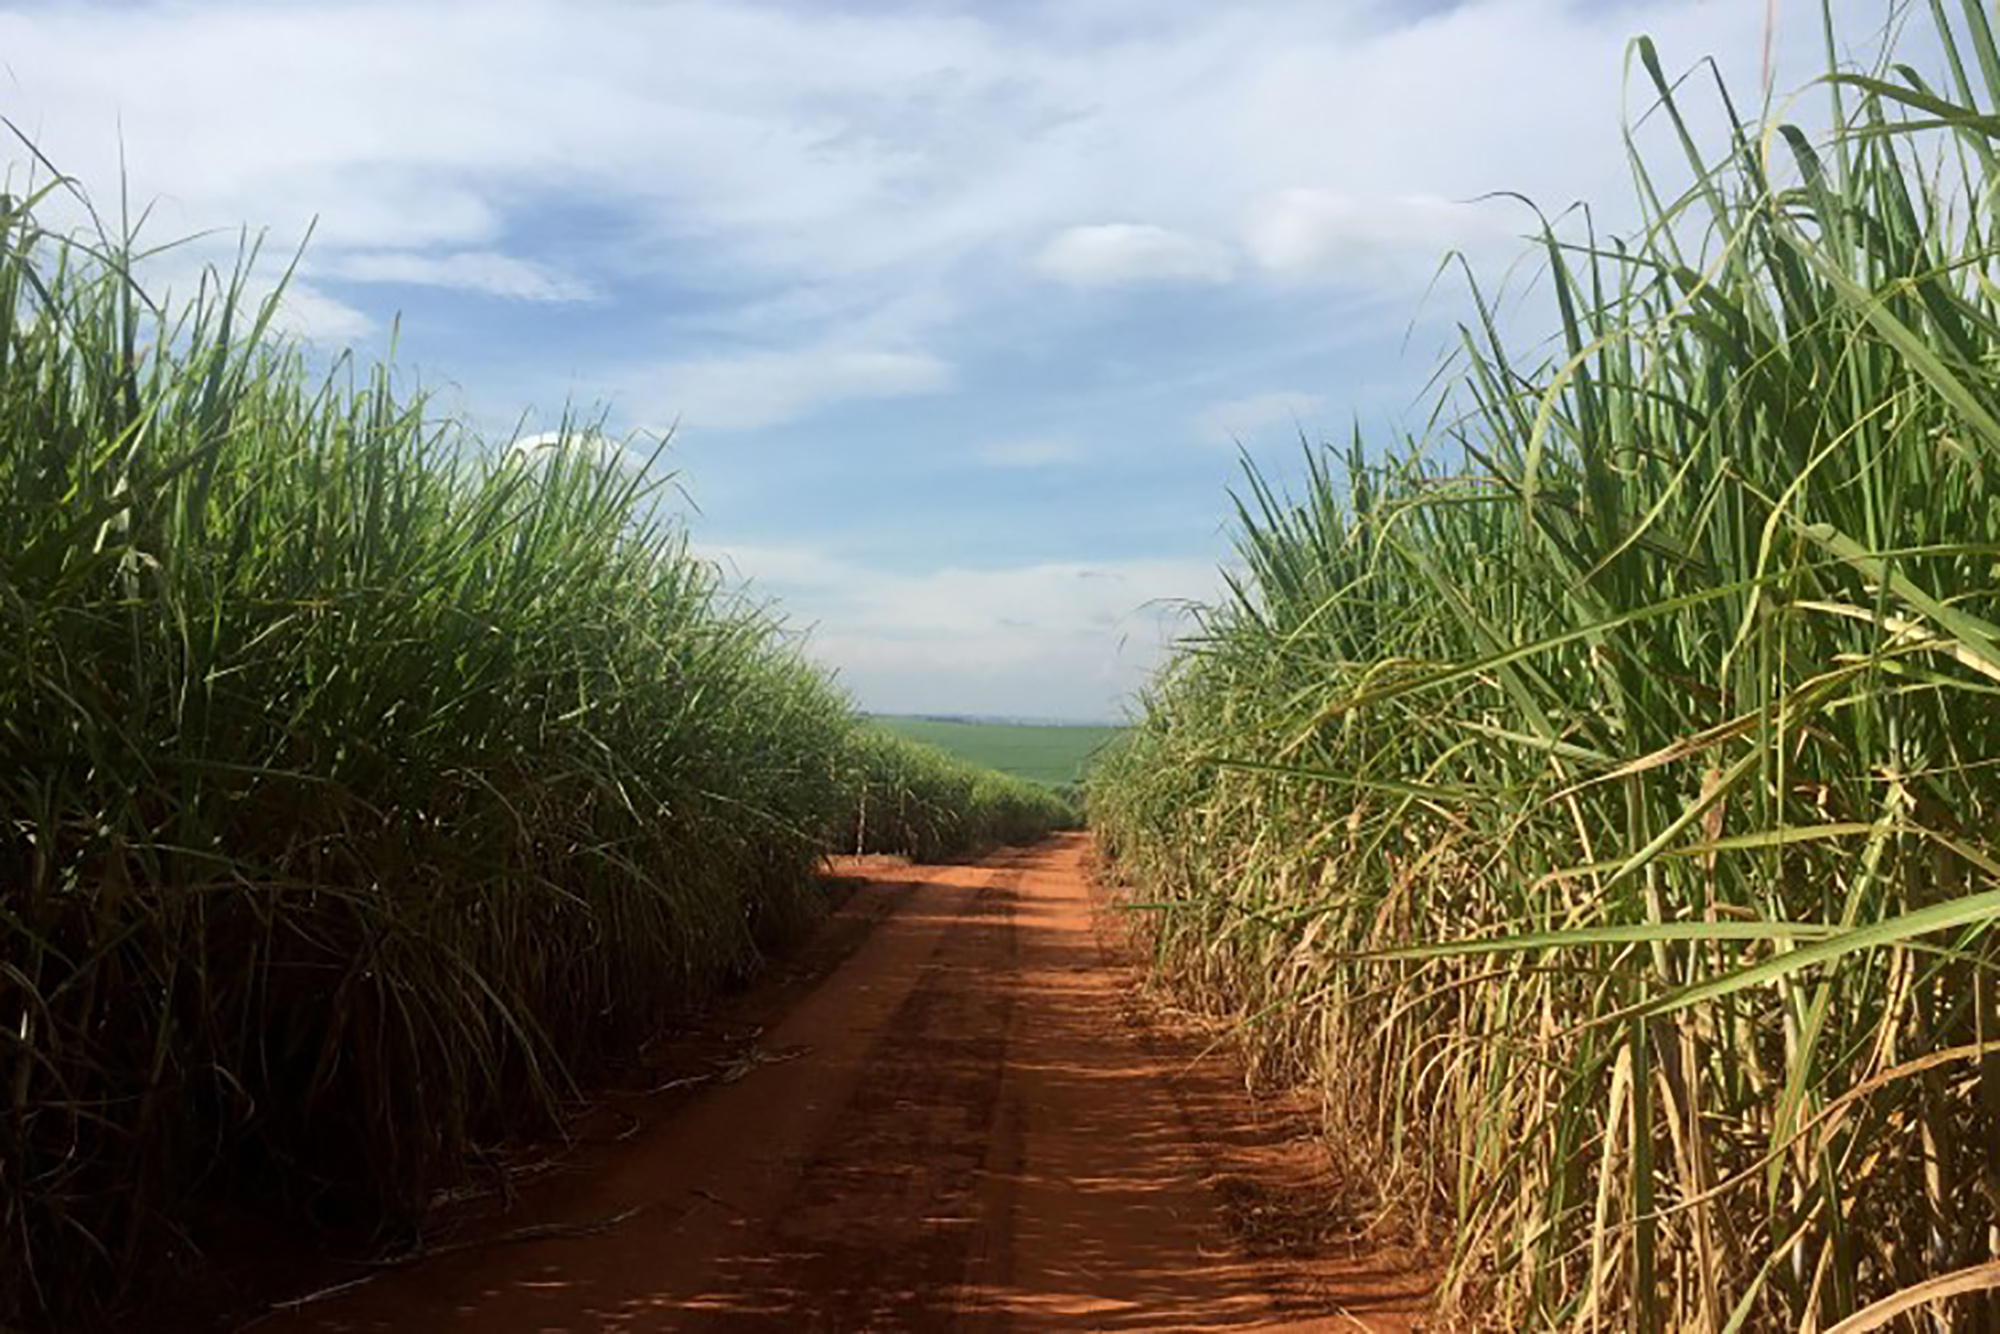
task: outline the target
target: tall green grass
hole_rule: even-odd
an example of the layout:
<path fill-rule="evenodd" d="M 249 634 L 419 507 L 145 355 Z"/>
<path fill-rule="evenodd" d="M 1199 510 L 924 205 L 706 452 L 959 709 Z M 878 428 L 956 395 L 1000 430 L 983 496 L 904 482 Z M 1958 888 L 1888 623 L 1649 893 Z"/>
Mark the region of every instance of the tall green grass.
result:
<path fill-rule="evenodd" d="M 163 308 L 132 282 L 129 237 L 49 235 L 36 220 L 48 195 L 0 201 L 0 1326 L 99 1313 L 176 1242 L 191 1199 L 235 1198 L 321 1222 L 412 1219 L 480 1144 L 548 1122 L 572 1081 L 757 962 L 763 949 L 818 908 L 815 867 L 850 836 L 862 794 L 883 781 L 881 742 L 774 619 L 729 594 L 658 505 L 657 487 L 589 431 L 497 454 L 398 387 L 391 369 L 342 360 L 329 375 L 269 330 L 275 305 L 245 300 L 244 267 Z M 1029 838 L 1047 830 L 979 778 L 927 797 L 952 828 L 908 835 L 903 849 L 942 856 L 978 838 Z"/>
<path fill-rule="evenodd" d="M 942 859 L 987 846 L 1030 842 L 1054 830 L 1080 825 L 1080 812 L 1062 795 L 1038 783 L 975 764 L 871 721 L 854 734 L 856 788 L 839 842 L 843 851 L 903 853 L 922 861 Z"/>
<path fill-rule="evenodd" d="M 1820 140 L 1775 121 L 1700 145 L 1683 108 L 1707 84 L 1669 82 L 1646 41 L 1632 55 L 1674 165 L 1633 153 L 1641 230 L 1610 239 L 1573 220 L 1542 239 L 1552 348 L 1520 356 L 1477 287 L 1456 373 L 1424 438 L 1315 454 L 1296 489 L 1251 477 L 1239 501 L 1241 577 L 1149 693 L 1131 742 L 1096 770 L 1089 814 L 1150 918 L 1165 972 L 1234 1014 L 1269 1067 L 1319 1081 L 1334 1144 L 1447 1246 L 1446 1303 L 1506 1327 L 1760 1329 L 1994 1326 L 2000 1265 L 2000 608 L 2000 232 L 2000 50 L 1983 7 L 1921 11 L 1938 37 L 1942 71 L 1831 69 L 1819 86 L 1838 130 Z"/>

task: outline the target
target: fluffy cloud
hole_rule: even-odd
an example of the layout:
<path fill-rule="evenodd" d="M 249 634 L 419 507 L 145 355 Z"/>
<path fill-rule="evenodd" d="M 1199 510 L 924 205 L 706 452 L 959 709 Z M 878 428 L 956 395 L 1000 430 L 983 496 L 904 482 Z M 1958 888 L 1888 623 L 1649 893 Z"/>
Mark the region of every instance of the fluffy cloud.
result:
<path fill-rule="evenodd" d="M 797 622 L 813 624 L 809 651 L 835 669 L 864 706 L 889 711 L 952 711 L 975 699 L 981 711 L 1022 716 L 1080 719 L 1109 718 L 1158 664 L 1176 634 L 1185 632 L 1184 599 L 1218 595 L 1222 580 L 1210 561 L 1165 559 L 1043 563 L 991 569 L 944 567 L 918 572 L 882 568 L 801 546 L 709 545 L 700 550 L 733 577 L 749 580 L 751 593 L 777 594 Z"/>
<path fill-rule="evenodd" d="M 711 266 L 822 285 L 885 272 L 932 278 L 1019 246 L 1067 281 L 1216 278 L 1226 259 L 1196 237 L 1225 235 L 1246 210 L 1268 214 L 1253 239 L 1278 262 L 1325 261 L 1324 231 L 1429 253 L 1441 238 L 1429 203 L 1519 187 L 1559 207 L 1580 193 L 1624 193 L 1615 122 L 1625 39 L 1652 30 L 1675 65 L 1712 49 L 1754 76 L 1765 7 L 1637 3 L 1597 9 L 1553 0 L 1479 0 L 1412 15 L 1373 0 L 1146 6 L 1144 23 L 1116 6 L 954 14 L 695 0 L 656 10 L 610 0 L 492 0 L 474 13 L 456 4 L 326 0 L 275 6 L 235 1 L 194 5 L 77 4 L 0 12 L 14 118 L 66 168 L 107 189 L 117 176 L 121 133 L 136 198 L 160 200 L 166 228 L 265 224 L 292 241 L 317 217 L 319 244 L 336 250 L 482 253 L 533 225 L 544 203 L 580 200 L 619 216 L 629 266 L 684 262 L 692 244 Z M 1799 21 L 1781 34 L 1809 52 L 1813 24 Z M 1148 219 L 1064 229 L 1077 216 Z"/>
<path fill-rule="evenodd" d="M 9 52 L 8 113 L 63 167 L 108 192 L 128 162 L 134 199 L 160 205 L 155 235 L 250 223 L 288 248 L 317 220 L 312 266 L 319 280 L 454 286 L 540 302 L 590 294 L 547 258 L 578 245 L 565 223 L 581 207 L 597 231 L 591 271 L 611 294 L 660 280 L 688 283 L 741 310 L 812 309 L 814 325 L 784 329 L 772 351 L 825 339 L 915 292 L 936 293 L 947 329 L 974 318 L 1016 261 L 1078 287 L 1217 282 L 1237 266 L 1212 238 L 1239 237 L 1259 269 L 1285 280 L 1329 280 L 1415 296 L 1442 249 L 1519 228 L 1505 209 L 1444 204 L 1498 189 L 1522 189 L 1557 210 L 1576 197 L 1623 198 L 1626 167 L 1615 121 L 1627 38 L 1652 30 L 1674 68 L 1714 51 L 1740 88 L 1755 86 L 1766 7 L 1643 1 L 1599 8 L 1560 0 L 1474 0 L 1437 8 L 1307 0 L 960 8 L 953 12 L 697 0 L 653 9 L 616 0 L 488 0 L 474 12 L 450 2 L 102 3 L 0 9 L 0 49 Z M 1788 11 L 1778 46 L 1784 69 L 1810 68 L 1815 24 Z M 1876 0 L 1843 0 L 1853 15 L 1878 19 Z"/>
<path fill-rule="evenodd" d="M 1317 189 L 1290 189 L 1256 201 L 1244 229 L 1246 248 L 1258 264 L 1284 277 L 1331 279 L 1362 286 L 1406 291 L 1435 271 L 1448 252 L 1462 252 L 1478 266 L 1503 251 L 1520 249 L 1518 219 L 1505 216 L 1495 203 L 1456 203 L 1432 196 L 1364 197 Z"/>
<path fill-rule="evenodd" d="M 1146 224 L 1118 223 L 1072 227 L 1057 234 L 1040 252 L 1035 263 L 1043 273 L 1062 282 L 1079 287 L 1100 287 L 1182 282 L 1217 282 L 1230 276 L 1227 258 L 1216 248 L 1169 229 Z"/>
<path fill-rule="evenodd" d="M 330 346 L 342 346 L 362 339 L 377 330 L 376 321 L 366 313 L 301 280 L 294 279 L 283 290 L 273 325 L 281 333 Z"/>
<path fill-rule="evenodd" d="M 281 335 L 339 348 L 361 340 L 376 332 L 380 325 L 371 315 L 294 272 L 286 281 L 284 264 L 277 257 L 257 258 L 247 238 L 211 236 L 143 254 L 135 268 L 136 278 L 152 298 L 170 309 L 195 300 L 199 294 L 211 300 L 234 284 L 246 309 L 259 309 L 276 294 L 278 301 L 271 327 Z"/>
<path fill-rule="evenodd" d="M 902 464 L 943 429 L 974 442 L 965 459 L 998 470 L 1066 463 L 1065 438 L 1092 439 L 1093 457 L 1133 457 L 1189 422 L 1215 441 L 1316 429 L 1362 400 L 1413 395 L 1428 365 L 1393 386 L 1388 356 L 1446 247 L 1466 248 L 1480 264 L 1515 253 L 1533 218 L 1513 204 L 1452 202 L 1518 189 L 1554 212 L 1587 198 L 1607 231 L 1631 224 L 1629 169 L 1618 113 L 1643 114 L 1649 85 L 1626 64 L 1630 36 L 1652 32 L 1671 72 L 1713 53 L 1743 107 L 1756 104 L 1769 5 L 1658 0 L 1477 0 L 1416 4 L 1374 0 L 1028 0 L 1020 5 L 806 4 L 783 0 L 481 0 L 72 0 L 0 7 L 0 112 L 108 202 L 127 163 L 131 199 L 154 207 L 153 240 L 209 229 L 266 228 L 280 259 L 313 227 L 314 243 L 285 301 L 285 328 L 334 343 L 368 336 L 403 308 L 411 347 L 505 430 L 521 403 L 612 402 L 614 430 L 683 421 L 697 432 L 758 431 L 759 463 L 808 449 L 840 456 L 845 475 L 810 503 L 855 523 L 892 522 L 894 505 L 975 518 L 1041 479 L 934 469 L 927 492 Z M 945 570 L 928 582 L 847 570 L 956 627 L 949 641 L 801 584 L 835 654 L 888 706 L 911 707 L 956 681 L 968 691 L 998 662 L 1056 692 L 1106 659 L 1083 642 L 950 620 L 948 601 L 1021 600 L 1019 620 L 1097 581 L 1039 563 L 1053 538 L 1018 523 L 1011 582 Z M 1147 454 L 1147 498 L 1106 489 L 1102 509 L 1206 515 L 1219 509 L 1213 456 L 1182 465 Z M 1127 593 L 1163 596 L 1205 589 L 1202 524 L 1179 520 L 1155 585 L 1130 566 Z M 1777 6 L 1779 91 L 1819 68 L 1816 4 Z M 1686 183 L 1670 129 L 1657 117 L 1637 131 L 1670 198 Z M 1867 45 L 1885 0 L 1834 0 L 1850 40 Z M 493 294 L 474 323 L 428 303 L 439 289 Z M 1714 98 L 1688 84 L 1697 137 L 1720 147 Z M 875 402 L 867 436 L 840 433 L 833 409 Z M 1143 283 L 1161 318 L 1121 322 L 1128 290 Z M 992 685 L 935 704 L 986 708 L 1008 690 Z M 897 421 L 885 405 L 951 393 Z M 797 542 L 815 540 L 811 507 L 799 506 Z M 769 485 L 730 497 L 745 510 L 764 504 Z M 1024 420 L 1047 437 L 995 438 Z M 1051 653 L 1055 677 L 1014 656 Z M 554 306 L 589 300 L 588 319 Z M 196 252 L 228 259 L 227 239 Z"/>

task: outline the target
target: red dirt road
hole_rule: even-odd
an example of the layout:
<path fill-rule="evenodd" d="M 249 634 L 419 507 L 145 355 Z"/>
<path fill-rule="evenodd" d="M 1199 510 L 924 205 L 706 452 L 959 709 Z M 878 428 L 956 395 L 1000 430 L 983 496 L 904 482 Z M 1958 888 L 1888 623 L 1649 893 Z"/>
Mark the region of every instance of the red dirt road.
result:
<path fill-rule="evenodd" d="M 768 1025 L 697 1091 L 634 1104 L 638 1133 L 575 1163 L 566 1178 L 527 1195 L 477 1243 L 385 1274 L 352 1290 L 257 1324 L 258 1331 L 368 1331 L 937 1330 L 1412 1329 L 1423 1286 L 1412 1270 L 1352 1256 L 1321 1217 L 1299 1228 L 1329 1192 L 1300 1118 L 1251 1103 L 1227 1057 L 1150 1020 L 1106 939 L 1079 835 L 957 867 L 876 867 L 821 934 L 822 977 L 769 985 L 731 1008 L 736 1020 Z"/>

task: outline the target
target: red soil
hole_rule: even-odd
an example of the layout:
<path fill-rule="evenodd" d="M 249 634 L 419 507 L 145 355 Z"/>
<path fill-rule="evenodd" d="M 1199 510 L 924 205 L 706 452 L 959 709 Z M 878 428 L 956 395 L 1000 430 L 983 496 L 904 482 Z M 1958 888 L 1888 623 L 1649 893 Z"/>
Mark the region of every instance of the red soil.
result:
<path fill-rule="evenodd" d="M 637 1130 L 575 1155 L 500 1216 L 475 1220 L 429 1258 L 256 1323 L 260 1332 L 970 1329 L 1414 1329 L 1423 1299 L 1421 1272 L 1388 1250 L 1364 1251 L 1327 1203 L 1338 1196 L 1300 1106 L 1251 1100 L 1227 1051 L 1153 1017 L 1116 945 L 1083 867 L 1088 842 L 1078 835 L 964 866 L 911 867 L 870 859 L 840 868 L 863 882 L 791 970 L 729 1006 L 708 1031 L 750 1031 L 726 1052 L 708 1038 L 706 1077 L 661 1094 L 612 1100 L 604 1110 Z"/>

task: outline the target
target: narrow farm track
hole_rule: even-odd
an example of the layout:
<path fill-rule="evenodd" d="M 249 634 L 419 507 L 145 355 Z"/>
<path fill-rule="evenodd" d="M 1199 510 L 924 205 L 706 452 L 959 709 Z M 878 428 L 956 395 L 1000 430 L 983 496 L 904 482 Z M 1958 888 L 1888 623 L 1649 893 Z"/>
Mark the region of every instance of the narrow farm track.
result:
<path fill-rule="evenodd" d="M 1299 1118 L 1252 1105 L 1226 1058 L 1146 1020 L 1104 932 L 1084 866 L 1088 842 L 1075 835 L 964 866 L 876 868 L 826 928 L 838 961 L 790 995 L 747 998 L 772 1020 L 742 1059 L 632 1137 L 509 1213 L 504 1231 L 257 1325 L 260 1331 L 534 1331 L 967 1329 L 1411 1329 L 1422 1282 L 1319 1229 L 1269 1230 L 1328 1194 Z"/>

